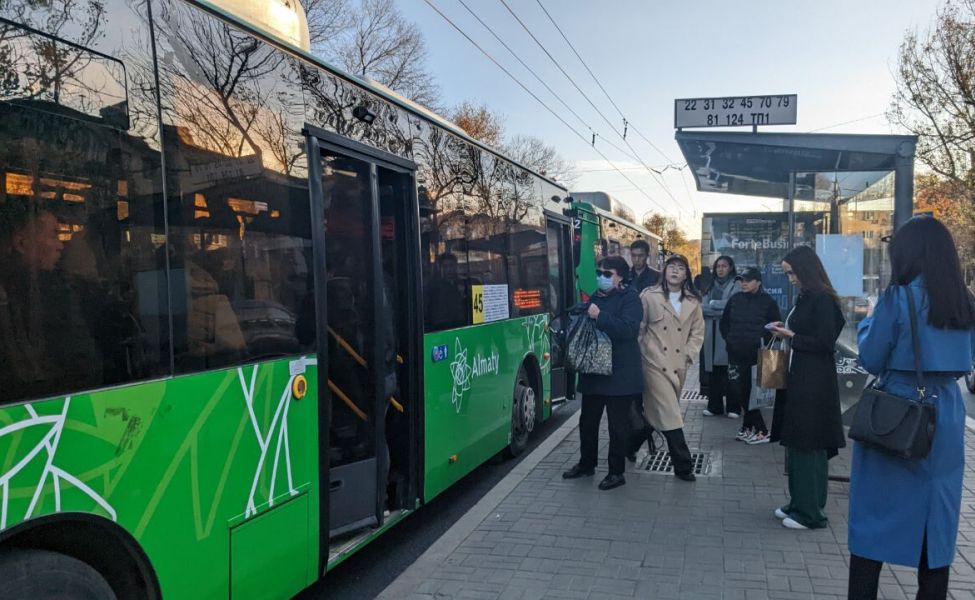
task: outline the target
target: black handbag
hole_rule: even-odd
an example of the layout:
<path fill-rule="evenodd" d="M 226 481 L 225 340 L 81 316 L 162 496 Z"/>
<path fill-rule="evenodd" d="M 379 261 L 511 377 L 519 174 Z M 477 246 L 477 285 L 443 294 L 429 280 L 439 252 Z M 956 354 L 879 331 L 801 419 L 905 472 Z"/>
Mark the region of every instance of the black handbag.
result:
<path fill-rule="evenodd" d="M 935 405 L 927 402 L 923 371 L 921 367 L 920 343 L 917 331 L 917 320 L 913 293 L 907 288 L 916 378 L 917 399 L 904 398 L 879 389 L 876 379 L 863 391 L 855 411 L 848 437 L 866 446 L 903 459 L 921 459 L 926 457 L 930 451 L 935 433 L 937 413 Z"/>

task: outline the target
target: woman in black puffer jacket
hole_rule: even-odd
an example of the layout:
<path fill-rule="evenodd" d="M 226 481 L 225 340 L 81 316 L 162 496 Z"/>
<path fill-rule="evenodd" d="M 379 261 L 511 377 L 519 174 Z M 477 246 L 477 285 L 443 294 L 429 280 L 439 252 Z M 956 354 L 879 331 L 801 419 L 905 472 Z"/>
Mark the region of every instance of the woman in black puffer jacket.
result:
<path fill-rule="evenodd" d="M 756 365 L 759 348 L 763 340 L 769 340 L 773 336 L 764 326 L 782 319 L 778 305 L 773 298 L 762 289 L 762 273 L 754 266 L 743 270 L 737 279 L 741 281 L 741 292 L 730 298 L 720 321 L 719 328 L 726 342 L 729 360 L 729 393 L 744 413 L 743 424 L 735 438 L 753 445 L 769 442 L 768 429 L 760 409 L 748 410 L 752 386 L 751 368 Z"/>

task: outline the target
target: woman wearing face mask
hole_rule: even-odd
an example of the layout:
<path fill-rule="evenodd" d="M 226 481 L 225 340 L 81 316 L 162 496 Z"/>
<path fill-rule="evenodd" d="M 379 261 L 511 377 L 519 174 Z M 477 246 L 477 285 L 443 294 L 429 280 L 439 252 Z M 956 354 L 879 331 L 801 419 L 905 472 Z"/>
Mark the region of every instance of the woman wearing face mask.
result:
<path fill-rule="evenodd" d="M 709 375 L 708 407 L 704 411 L 704 416 L 717 416 L 725 414 L 730 418 L 737 418 L 741 409 L 735 405 L 734 394 L 729 394 L 728 373 L 728 356 L 725 340 L 720 330 L 719 324 L 728 301 L 741 288 L 736 281 L 737 272 L 734 261 L 730 256 L 720 256 L 714 263 L 712 271 L 712 281 L 705 295 L 702 308 L 706 329 L 704 344 L 704 369 Z M 724 405 L 727 398 L 727 411 Z"/>
<path fill-rule="evenodd" d="M 666 439 L 676 476 L 685 481 L 695 481 L 690 453 L 685 440 L 679 400 L 687 369 L 699 351 L 704 338 L 704 320 L 702 314 L 700 297 L 690 280 L 690 270 L 687 259 L 679 255 L 672 255 L 665 263 L 663 284 L 643 290 L 640 297 L 643 307 L 643 318 L 639 333 L 644 389 L 643 397 L 645 416 L 650 425 L 662 433 Z"/>
<path fill-rule="evenodd" d="M 564 480 L 594 475 L 597 459 L 599 426 L 604 408 L 607 412 L 610 438 L 608 463 L 609 473 L 599 485 L 599 490 L 608 490 L 626 484 L 624 476 L 626 443 L 630 432 L 628 416 L 630 405 L 640 397 L 643 387 L 640 371 L 640 351 L 637 338 L 643 311 L 638 294 L 631 288 L 622 286 L 629 274 L 629 267 L 623 257 L 611 256 L 600 261 L 597 271 L 598 290 L 592 294 L 587 316 L 594 320 L 597 328 L 608 335 L 612 343 L 612 375 L 580 374 L 578 391 L 583 395 L 580 420 L 581 457 L 579 462 L 563 474 Z"/>

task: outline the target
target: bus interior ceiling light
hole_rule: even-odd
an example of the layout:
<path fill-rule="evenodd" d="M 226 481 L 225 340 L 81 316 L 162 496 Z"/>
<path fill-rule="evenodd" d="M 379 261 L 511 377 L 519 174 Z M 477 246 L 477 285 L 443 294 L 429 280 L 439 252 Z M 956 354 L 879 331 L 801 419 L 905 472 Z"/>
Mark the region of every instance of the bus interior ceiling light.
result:
<path fill-rule="evenodd" d="M 352 113 L 355 118 L 367 124 L 372 124 L 376 117 L 376 114 L 363 105 L 359 105 L 354 108 Z"/>
<path fill-rule="evenodd" d="M 305 51 L 310 51 L 310 36 L 305 11 L 298 0 L 210 0 L 211 4 Z"/>

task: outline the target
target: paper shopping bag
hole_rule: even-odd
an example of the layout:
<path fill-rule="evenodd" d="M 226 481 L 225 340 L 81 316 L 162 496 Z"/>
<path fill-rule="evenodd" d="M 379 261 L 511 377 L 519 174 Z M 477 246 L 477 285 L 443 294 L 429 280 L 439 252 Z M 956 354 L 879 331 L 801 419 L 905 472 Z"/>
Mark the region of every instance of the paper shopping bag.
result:
<path fill-rule="evenodd" d="M 789 351 L 781 348 L 774 348 L 774 341 L 759 349 L 757 368 L 757 377 L 756 382 L 758 386 L 768 389 L 786 389 L 789 358 Z"/>

